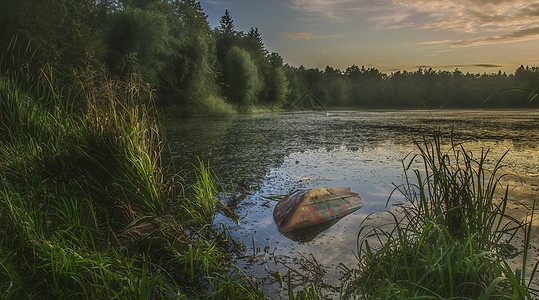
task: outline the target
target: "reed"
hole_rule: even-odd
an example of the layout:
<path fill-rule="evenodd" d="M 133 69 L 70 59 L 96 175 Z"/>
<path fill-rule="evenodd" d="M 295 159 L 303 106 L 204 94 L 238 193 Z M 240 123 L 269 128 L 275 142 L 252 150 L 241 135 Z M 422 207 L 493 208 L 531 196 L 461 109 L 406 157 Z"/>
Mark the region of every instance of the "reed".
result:
<path fill-rule="evenodd" d="M 163 145 L 149 87 L 131 70 L 118 77 L 111 76 L 104 68 L 88 67 L 77 71 L 66 79 L 58 80 L 51 68 L 45 68 L 35 76 L 4 55 L 0 62 L 0 298 L 117 298 L 134 299 L 203 297 L 226 288 L 230 283 L 212 280 L 227 273 L 230 265 L 227 254 L 234 245 L 226 228 L 219 228 L 213 224 L 215 187 L 214 179 L 203 162 L 195 172 L 199 180 L 187 193 L 176 176 L 161 166 L 161 152 Z M 255 293 L 246 283 L 236 282 L 236 294 Z"/>
<path fill-rule="evenodd" d="M 531 290 L 516 277 L 501 253 L 502 246 L 511 242 L 523 225 L 506 215 L 508 189 L 500 201 L 495 201 L 495 190 L 501 186 L 498 174 L 503 156 L 491 166 L 487 164 L 488 150 L 482 151 L 478 157 L 453 141 L 445 149 L 440 134 L 436 133 L 432 139 L 425 138 L 416 144 L 420 154 L 403 160 L 404 184 L 397 186 L 394 192 L 403 196 L 406 202 L 399 207 L 399 212 L 388 212 L 393 222 L 387 226 L 367 226 L 369 218 L 363 221 L 358 238 L 359 270 L 350 293 L 368 298 L 391 299 L 437 299 L 456 298 L 460 299 L 525 298 L 531 299 Z M 421 169 L 412 169 L 416 161 L 421 162 Z"/>

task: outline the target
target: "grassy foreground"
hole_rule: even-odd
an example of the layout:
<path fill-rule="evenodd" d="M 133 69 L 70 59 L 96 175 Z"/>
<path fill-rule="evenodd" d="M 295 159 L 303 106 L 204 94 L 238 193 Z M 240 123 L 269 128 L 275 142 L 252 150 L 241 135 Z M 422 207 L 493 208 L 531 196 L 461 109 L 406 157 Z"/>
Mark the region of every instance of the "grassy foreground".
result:
<path fill-rule="evenodd" d="M 369 218 L 362 222 L 358 240 L 359 271 L 347 294 L 376 299 L 532 299 L 538 293 L 528 285 L 534 278 L 524 278 L 531 224 L 520 223 L 506 214 L 508 187 L 502 200 L 495 199 L 496 188 L 500 188 L 500 178 L 497 174 L 501 167 L 501 158 L 488 170 L 488 150 L 476 157 L 462 146 L 452 142 L 450 147 L 444 147 L 440 135 L 436 133 L 433 139 L 425 139 L 417 144 L 419 154 L 410 158 L 407 163 L 403 163 L 405 184 L 396 187 L 395 191 L 404 197 L 406 202 L 399 208 L 398 213 L 389 212 L 393 222 L 385 226 L 368 226 Z M 517 248 L 522 249 L 523 268 L 514 272 L 507 262 L 507 257 L 516 252 Z M 524 232 L 525 238 L 524 246 L 514 243 L 515 235 Z M 412 169 L 413 164 L 421 163 L 419 169 Z"/>
<path fill-rule="evenodd" d="M 196 169 L 198 182 L 191 186 L 183 186 L 178 176 L 170 176 L 160 165 L 163 140 L 160 136 L 151 100 L 151 91 L 134 72 L 127 71 L 121 78 L 113 78 L 104 70 L 88 68 L 79 70 L 70 80 L 73 84 L 58 83 L 51 70 L 46 68 L 35 76 L 22 65 L 2 56 L 0 74 L 0 299 L 103 299 L 110 298 L 133 299 L 188 298 L 212 297 L 217 298 L 258 298 L 262 293 L 240 272 L 230 272 L 227 253 L 238 245 L 231 241 L 226 228 L 220 228 L 213 225 L 215 187 L 209 172 L 203 164 Z"/>

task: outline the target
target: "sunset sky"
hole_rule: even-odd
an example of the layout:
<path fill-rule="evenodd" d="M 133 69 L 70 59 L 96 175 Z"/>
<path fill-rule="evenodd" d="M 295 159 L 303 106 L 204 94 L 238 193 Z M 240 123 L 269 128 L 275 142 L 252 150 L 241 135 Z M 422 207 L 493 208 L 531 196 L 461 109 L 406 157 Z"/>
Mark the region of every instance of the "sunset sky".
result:
<path fill-rule="evenodd" d="M 405 69 L 411 71 L 420 67 L 450 70 L 457 68 L 465 72 L 493 73 L 499 71 L 513 73 L 519 65 L 539 66 L 539 0 L 307 0 L 203 0 L 202 4 L 212 27 L 218 26 L 225 9 L 229 10 L 237 30 L 248 32 L 251 27 L 258 27 L 269 51 L 279 53 L 290 65 L 323 68 L 327 65 L 343 69 L 354 64 L 367 67 L 374 67 L 387 73 Z"/>

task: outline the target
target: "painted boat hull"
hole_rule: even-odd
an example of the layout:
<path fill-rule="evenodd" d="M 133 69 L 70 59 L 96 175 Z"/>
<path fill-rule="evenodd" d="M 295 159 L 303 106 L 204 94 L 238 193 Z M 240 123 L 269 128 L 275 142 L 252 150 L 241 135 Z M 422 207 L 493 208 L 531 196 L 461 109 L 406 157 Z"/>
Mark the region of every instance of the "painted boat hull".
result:
<path fill-rule="evenodd" d="M 275 207 L 273 212 L 273 216 L 280 233 L 290 236 L 296 237 L 295 240 L 301 240 L 302 232 L 315 232 L 315 235 L 335 224 L 338 220 L 364 206 L 363 200 L 359 196 L 359 194 L 352 192 L 350 188 L 316 188 L 312 189 L 302 189 L 294 191 L 287 197 L 281 200 Z"/>

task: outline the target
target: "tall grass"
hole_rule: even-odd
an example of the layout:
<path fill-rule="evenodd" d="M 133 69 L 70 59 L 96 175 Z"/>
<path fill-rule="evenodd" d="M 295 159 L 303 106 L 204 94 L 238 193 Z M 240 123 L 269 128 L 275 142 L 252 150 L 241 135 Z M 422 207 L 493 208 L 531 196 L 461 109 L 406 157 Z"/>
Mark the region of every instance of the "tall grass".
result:
<path fill-rule="evenodd" d="M 208 171 L 202 167 L 196 171 L 201 180 L 194 186 L 182 185 L 161 166 L 161 151 L 165 142 L 160 135 L 151 96 L 151 90 L 133 70 L 126 69 L 122 76 L 113 77 L 103 68 L 88 67 L 79 70 L 65 80 L 58 80 L 50 68 L 45 68 L 36 76 L 4 55 L 0 61 L 0 298 L 120 298 L 133 299 L 202 297 L 220 291 L 226 293 L 226 285 L 218 284 L 211 279 L 227 273 L 229 262 L 227 254 L 233 245 L 226 228 L 217 228 L 213 223 L 215 188 Z M 257 290 L 236 282 L 248 295 L 260 294 Z"/>
<path fill-rule="evenodd" d="M 501 158 L 491 166 L 487 162 L 488 151 L 483 151 L 476 157 L 462 146 L 452 141 L 450 146 L 444 147 L 440 133 L 431 140 L 426 138 L 416 144 L 420 154 L 409 158 L 404 164 L 404 183 L 394 190 L 406 199 L 406 203 L 400 206 L 399 213 L 389 212 L 393 223 L 383 226 L 367 226 L 369 218 L 363 221 L 358 238 L 359 270 L 352 294 L 368 298 L 391 299 L 489 299 L 494 298 L 531 299 L 531 292 L 515 275 L 501 254 L 503 245 L 512 241 L 521 224 L 506 215 L 508 189 L 500 201 L 495 200 L 495 191 L 500 185 L 498 173 L 501 167 Z M 420 169 L 412 169 L 418 161 L 422 164 Z"/>

